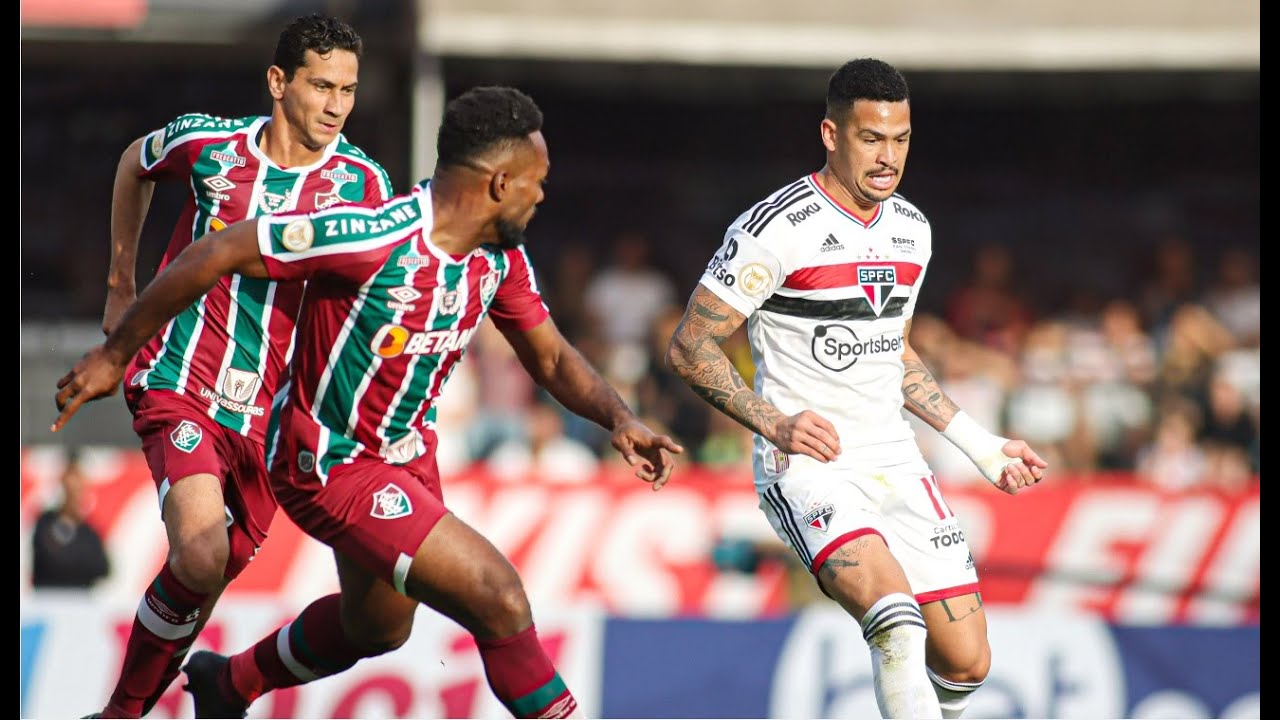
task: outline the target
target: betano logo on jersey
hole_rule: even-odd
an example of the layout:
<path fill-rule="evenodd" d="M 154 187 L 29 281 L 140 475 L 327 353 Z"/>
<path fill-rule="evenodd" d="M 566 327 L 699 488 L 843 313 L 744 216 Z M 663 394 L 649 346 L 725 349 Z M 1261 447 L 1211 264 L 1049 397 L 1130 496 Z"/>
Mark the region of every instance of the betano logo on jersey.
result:
<path fill-rule="evenodd" d="M 389 324 L 381 327 L 372 339 L 371 348 L 376 355 L 385 359 L 390 359 L 405 355 L 422 355 L 444 353 L 459 350 L 466 346 L 476 328 L 444 330 L 411 331 L 397 324 Z"/>
<path fill-rule="evenodd" d="M 897 283 L 897 269 L 892 265 L 881 266 L 871 265 L 859 265 L 858 270 L 858 283 L 876 316 L 879 317 L 888 299 Z"/>

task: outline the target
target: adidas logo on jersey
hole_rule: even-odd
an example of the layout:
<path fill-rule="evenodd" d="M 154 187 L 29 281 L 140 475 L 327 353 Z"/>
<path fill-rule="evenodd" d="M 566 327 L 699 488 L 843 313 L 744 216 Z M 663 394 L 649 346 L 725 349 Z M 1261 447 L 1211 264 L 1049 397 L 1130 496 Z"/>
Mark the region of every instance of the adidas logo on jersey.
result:
<path fill-rule="evenodd" d="M 824 240 L 820 249 L 823 252 L 843 250 L 844 246 L 839 242 L 833 234 L 828 234 Z"/>

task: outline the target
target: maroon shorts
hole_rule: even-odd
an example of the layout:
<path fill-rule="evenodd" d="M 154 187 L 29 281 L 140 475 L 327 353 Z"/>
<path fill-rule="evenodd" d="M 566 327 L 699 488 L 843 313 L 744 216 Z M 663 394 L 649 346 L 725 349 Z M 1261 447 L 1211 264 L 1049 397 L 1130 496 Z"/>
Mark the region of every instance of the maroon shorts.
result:
<path fill-rule="evenodd" d="M 242 572 L 266 538 L 277 507 L 266 472 L 264 450 L 260 444 L 225 427 L 208 416 L 206 402 L 192 403 L 187 396 L 165 390 L 150 390 L 141 394 L 133 408 L 133 429 L 142 441 L 142 448 L 158 491 L 162 512 L 164 498 L 171 487 L 187 477 L 198 474 L 212 474 L 221 480 L 230 550 L 225 576 L 232 580 Z"/>
<path fill-rule="evenodd" d="M 355 561 L 372 574 L 389 583 L 402 593 L 410 563 L 432 528 L 448 511 L 443 502 L 438 468 L 433 451 L 404 465 L 392 465 L 378 458 L 361 458 L 351 463 L 335 465 L 323 485 L 313 471 L 304 472 L 283 453 L 273 462 L 271 481 L 280 505 L 299 528 Z"/>

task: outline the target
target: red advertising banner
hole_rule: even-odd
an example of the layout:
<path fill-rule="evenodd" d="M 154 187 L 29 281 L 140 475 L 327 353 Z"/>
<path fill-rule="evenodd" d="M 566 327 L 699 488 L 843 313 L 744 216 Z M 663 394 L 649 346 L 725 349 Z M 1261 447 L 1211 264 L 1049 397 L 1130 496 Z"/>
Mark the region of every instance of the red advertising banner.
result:
<path fill-rule="evenodd" d="M 985 603 L 1088 612 L 1116 622 L 1230 625 L 1259 622 L 1260 506 L 1257 487 L 1237 493 L 1164 491 L 1137 484 L 1125 476 L 1058 478 L 1012 497 L 981 484 L 942 488 L 975 554 Z M 581 485 L 502 480 L 478 468 L 445 479 L 445 498 L 452 511 L 489 537 L 519 569 L 535 607 L 588 602 L 620 615 L 756 617 L 791 611 L 796 568 L 783 562 L 761 562 L 751 574 L 721 569 L 712 558 L 725 539 L 767 543 L 777 541 L 759 509 L 749 474 L 685 467 L 657 494 L 622 467 Z M 82 452 L 82 463 L 93 484 L 90 521 L 105 537 L 114 568 L 99 593 L 135 598 L 163 562 L 166 544 L 153 485 L 140 452 L 112 450 Z M 227 594 L 246 596 L 265 594 L 302 603 L 334 588 L 331 551 L 299 532 L 281 511 L 262 550 Z M 40 510 L 55 500 L 62 457 L 58 448 L 28 448 L 22 454 L 23 589 L 29 585 L 28 535 Z"/>

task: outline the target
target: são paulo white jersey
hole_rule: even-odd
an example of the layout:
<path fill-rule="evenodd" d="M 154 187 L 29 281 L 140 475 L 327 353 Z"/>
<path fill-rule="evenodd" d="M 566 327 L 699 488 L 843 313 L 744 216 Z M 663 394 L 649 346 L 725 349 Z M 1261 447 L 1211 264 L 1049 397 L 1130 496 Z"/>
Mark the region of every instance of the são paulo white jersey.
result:
<path fill-rule="evenodd" d="M 825 192 L 814 173 L 787 185 L 739 216 L 726 231 L 724 241 L 699 282 L 748 318 L 748 332 L 755 369 L 755 391 L 788 416 L 809 408 L 834 423 L 843 451 L 833 466 L 850 466 L 918 455 L 913 431 L 904 414 L 902 396 L 904 329 L 914 310 L 931 251 L 931 227 L 921 211 L 897 194 L 881 203 L 869 221 L 860 220 Z M 757 435 L 754 461 L 757 486 L 766 486 L 790 466 L 813 461 L 803 456 L 785 456 Z"/>

